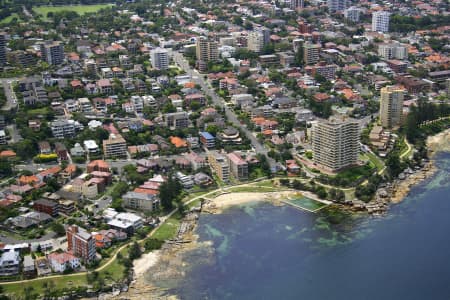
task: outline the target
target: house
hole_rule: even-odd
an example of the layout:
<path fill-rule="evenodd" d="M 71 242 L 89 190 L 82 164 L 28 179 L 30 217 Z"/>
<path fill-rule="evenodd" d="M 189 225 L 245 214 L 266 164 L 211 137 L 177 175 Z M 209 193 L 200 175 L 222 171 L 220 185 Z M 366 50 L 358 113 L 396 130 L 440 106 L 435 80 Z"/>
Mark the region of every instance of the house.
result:
<path fill-rule="evenodd" d="M 286 168 L 288 173 L 293 174 L 297 174 L 299 173 L 301 169 L 300 167 L 295 160 L 286 160 Z"/>
<path fill-rule="evenodd" d="M 108 79 L 101 79 L 97 81 L 97 86 L 100 93 L 105 94 L 111 94 L 113 90 L 112 89 L 112 85 L 110 80 Z"/>
<path fill-rule="evenodd" d="M 11 276 L 19 274 L 20 258 L 19 252 L 13 251 L 15 250 L 11 250 L 3 253 L 0 258 L 0 276 Z"/>
<path fill-rule="evenodd" d="M 194 183 L 201 186 L 207 186 L 213 183 L 211 177 L 204 173 L 200 172 L 194 175 Z"/>
<path fill-rule="evenodd" d="M 31 255 L 25 255 L 24 257 L 22 271 L 23 271 L 23 275 L 27 278 L 30 278 L 35 277 L 36 273 L 35 261 L 32 257 Z"/>
<path fill-rule="evenodd" d="M 40 276 L 42 276 L 49 275 L 51 272 L 50 264 L 47 258 L 45 257 L 37 257 L 35 260 L 35 266 L 37 271 L 37 275 Z"/>
<path fill-rule="evenodd" d="M 110 172 L 110 168 L 108 163 L 102 160 L 93 160 L 95 161 L 91 161 L 87 166 L 87 172 L 90 173 L 94 171 L 106 172 Z"/>
<path fill-rule="evenodd" d="M 99 147 L 94 140 L 86 140 L 83 142 L 84 148 L 84 150 L 89 154 L 95 154 L 99 152 Z"/>
<path fill-rule="evenodd" d="M 73 148 L 70 149 L 70 152 L 72 156 L 83 156 L 85 155 L 85 151 L 82 146 L 78 143 L 76 143 Z"/>
<path fill-rule="evenodd" d="M 40 141 L 39 143 L 38 141 L 39 152 L 42 154 L 48 154 L 52 153 L 52 149 L 49 142 L 45 141 Z"/>
<path fill-rule="evenodd" d="M 60 253 L 55 253 L 57 252 L 47 255 L 47 258 L 54 272 L 62 273 L 67 270 L 73 270 L 78 269 L 81 265 L 80 259 L 72 254 L 68 252 Z"/>
<path fill-rule="evenodd" d="M 187 148 L 188 145 L 187 144 L 186 140 L 180 138 L 175 136 L 170 136 L 170 139 L 169 137 L 171 144 L 172 144 L 177 148 Z"/>
<path fill-rule="evenodd" d="M 77 167 L 75 164 L 69 164 L 66 168 L 59 173 L 58 177 L 58 181 L 60 184 L 64 184 L 71 180 L 76 175 Z"/>
<path fill-rule="evenodd" d="M 67 149 L 65 145 L 59 142 L 56 142 L 55 145 L 55 151 L 57 155 L 59 160 L 63 161 L 64 160 L 68 160 L 68 153 Z"/>
<path fill-rule="evenodd" d="M 197 170 L 199 169 L 207 166 L 207 163 L 205 158 L 194 152 L 191 152 L 185 155 L 185 157 L 191 162 L 191 166 L 193 170 Z"/>
<path fill-rule="evenodd" d="M 188 189 L 192 188 L 194 186 L 194 182 L 193 177 L 192 175 L 186 175 L 180 172 L 176 172 L 176 177 L 179 181 L 183 187 L 183 188 Z"/>
<path fill-rule="evenodd" d="M 96 241 L 96 248 L 106 248 L 110 246 L 111 246 L 112 242 L 117 241 L 122 241 L 126 239 L 127 239 L 127 234 L 124 232 L 113 229 L 110 229 L 106 230 L 102 230 L 98 232 L 93 233 L 94 238 Z"/>
<path fill-rule="evenodd" d="M 121 231 L 125 232 L 129 235 L 133 235 L 136 231 L 137 230 L 143 226 L 143 221 L 141 217 L 132 213 L 118 213 L 112 220 L 107 223 L 111 228 Z"/>

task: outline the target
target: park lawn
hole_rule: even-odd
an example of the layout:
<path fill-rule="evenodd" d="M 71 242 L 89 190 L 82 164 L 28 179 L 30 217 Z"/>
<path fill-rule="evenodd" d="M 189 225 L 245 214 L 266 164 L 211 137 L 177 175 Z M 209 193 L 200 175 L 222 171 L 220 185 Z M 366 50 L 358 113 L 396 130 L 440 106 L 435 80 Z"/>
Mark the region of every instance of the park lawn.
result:
<path fill-rule="evenodd" d="M 125 268 L 124 265 L 119 262 L 119 259 L 116 257 L 111 264 L 110 264 L 105 268 L 100 271 L 99 274 L 102 277 L 107 281 L 112 280 L 110 281 L 117 282 L 124 278 L 124 272 Z M 122 257 L 127 257 L 128 255 L 128 246 L 120 251 Z"/>
<path fill-rule="evenodd" d="M 158 228 L 152 236 L 152 238 L 158 239 L 163 241 L 174 238 L 177 235 L 180 224 L 180 222 L 182 217 L 180 213 L 176 212 L 175 214 L 170 217 L 167 221 Z"/>
<path fill-rule="evenodd" d="M 379 170 L 383 169 L 384 168 L 384 164 L 383 161 L 374 154 L 369 152 L 365 153 L 362 157 L 368 159 L 374 167 L 375 167 Z"/>
<path fill-rule="evenodd" d="M 10 294 L 16 296 L 23 296 L 23 291 L 28 287 L 32 288 L 34 293 L 42 294 L 44 290 L 43 286 L 46 281 L 48 283 L 53 282 L 54 286 L 54 289 L 58 290 L 67 289 L 71 289 L 77 287 L 85 287 L 87 284 L 87 279 L 86 274 L 82 274 L 68 275 L 63 275 L 57 278 L 49 278 L 43 277 L 37 280 L 31 281 L 27 281 L 19 283 L 9 284 L 2 285 L 5 294 Z"/>
<path fill-rule="evenodd" d="M 20 22 L 21 20 L 18 14 L 16 13 L 14 13 L 9 16 L 5 18 L 0 21 L 0 24 L 7 24 L 11 22 L 14 18 L 18 18 L 16 19 Z"/>
<path fill-rule="evenodd" d="M 44 108 L 40 108 L 28 110 L 27 113 L 28 115 L 32 116 L 41 115 L 45 115 L 49 112 L 49 108 L 45 107 Z"/>
<path fill-rule="evenodd" d="M 256 183 L 252 184 L 253 186 L 258 187 L 269 187 L 273 188 L 274 186 L 274 182 L 273 184 L 272 180 L 263 180 L 265 181 L 254 182 Z"/>
<path fill-rule="evenodd" d="M 72 11 L 77 13 L 81 15 L 88 13 L 93 13 L 98 11 L 102 9 L 114 6 L 114 4 L 97 4 L 95 5 L 76 5 L 54 6 L 37 6 L 32 9 L 35 13 L 42 16 L 43 20 L 48 20 L 47 15 L 49 12 L 53 12 Z"/>
<path fill-rule="evenodd" d="M 366 165 L 364 166 L 359 166 L 350 168 L 340 172 L 334 177 L 337 178 L 341 178 L 349 180 L 350 182 L 355 181 L 361 178 L 361 177 L 365 177 L 369 176 L 374 172 L 373 167 L 371 167 Z"/>
<path fill-rule="evenodd" d="M 227 192 L 239 193 L 252 192 L 269 192 L 280 191 L 280 189 L 276 187 L 270 186 L 272 187 L 266 186 L 261 186 L 257 187 L 253 186 L 244 186 L 240 187 L 234 187 L 227 189 Z"/>

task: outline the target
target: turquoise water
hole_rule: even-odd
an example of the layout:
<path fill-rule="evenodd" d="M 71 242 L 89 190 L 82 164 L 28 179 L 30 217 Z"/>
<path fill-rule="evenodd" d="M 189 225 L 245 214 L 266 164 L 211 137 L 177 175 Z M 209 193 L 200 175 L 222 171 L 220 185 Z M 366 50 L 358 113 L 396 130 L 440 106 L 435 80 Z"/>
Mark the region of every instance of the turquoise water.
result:
<path fill-rule="evenodd" d="M 179 295 L 181 299 L 374 299 L 450 299 L 450 154 L 441 154 L 436 158 L 439 170 L 432 178 L 413 188 L 410 194 L 402 203 L 393 206 L 385 216 L 375 217 L 364 215 L 356 216 L 327 207 L 314 214 L 287 206 L 277 207 L 264 203 L 232 208 L 219 215 L 201 215 L 197 231 L 201 241 L 212 241 L 213 245 L 208 249 L 198 249 L 188 253 L 185 259 L 190 267 L 186 271 L 186 275 L 168 292 Z"/>

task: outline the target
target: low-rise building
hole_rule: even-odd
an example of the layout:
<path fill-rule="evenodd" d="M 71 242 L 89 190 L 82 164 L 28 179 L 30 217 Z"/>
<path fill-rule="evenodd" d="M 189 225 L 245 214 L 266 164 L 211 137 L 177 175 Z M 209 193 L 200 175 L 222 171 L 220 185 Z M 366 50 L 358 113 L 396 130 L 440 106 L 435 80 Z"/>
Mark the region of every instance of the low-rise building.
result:
<path fill-rule="evenodd" d="M 137 230 L 143 226 L 143 221 L 141 217 L 132 213 L 118 213 L 118 214 L 114 216 L 114 218 L 107 223 L 111 228 L 127 233 L 129 235 L 133 235 Z"/>
<path fill-rule="evenodd" d="M 130 191 L 122 196 L 123 202 L 123 206 L 135 210 L 152 211 L 156 210 L 159 206 L 160 202 L 158 196 L 147 193 L 141 193 Z"/>
<path fill-rule="evenodd" d="M 80 267 L 81 265 L 80 259 L 72 254 L 67 252 L 61 253 L 55 253 L 57 252 L 47 255 L 47 258 L 54 272 L 62 273 L 67 270 L 74 270 Z"/>
<path fill-rule="evenodd" d="M 19 252 L 13 251 L 15 250 L 11 250 L 3 253 L 0 257 L 0 276 L 11 276 L 19 274 L 20 258 Z"/>
<path fill-rule="evenodd" d="M 58 203 L 45 199 L 40 199 L 35 201 L 34 200 L 33 209 L 40 212 L 46 213 L 54 217 L 58 215 L 59 210 L 59 206 Z"/>
<path fill-rule="evenodd" d="M 125 139 L 119 134 L 110 134 L 109 138 L 107 140 L 103 140 L 103 150 L 105 157 L 109 158 L 126 157 L 127 155 L 127 147 Z"/>
<path fill-rule="evenodd" d="M 215 147 L 215 137 L 213 136 L 208 132 L 200 132 L 200 140 L 204 147 L 210 149 Z"/>

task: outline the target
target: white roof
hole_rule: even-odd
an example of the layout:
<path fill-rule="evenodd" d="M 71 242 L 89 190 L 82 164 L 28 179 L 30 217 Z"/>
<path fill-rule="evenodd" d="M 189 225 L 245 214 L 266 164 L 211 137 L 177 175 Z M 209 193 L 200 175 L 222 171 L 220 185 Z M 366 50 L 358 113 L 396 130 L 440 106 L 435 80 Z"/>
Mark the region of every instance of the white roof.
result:
<path fill-rule="evenodd" d="M 143 219 L 139 216 L 135 214 L 131 213 L 120 213 L 115 216 L 115 220 L 118 220 L 132 222 L 134 223 L 142 220 Z"/>
<path fill-rule="evenodd" d="M 94 140 L 87 140 L 83 142 L 84 146 L 89 149 L 97 149 L 98 147 L 98 146 Z"/>

